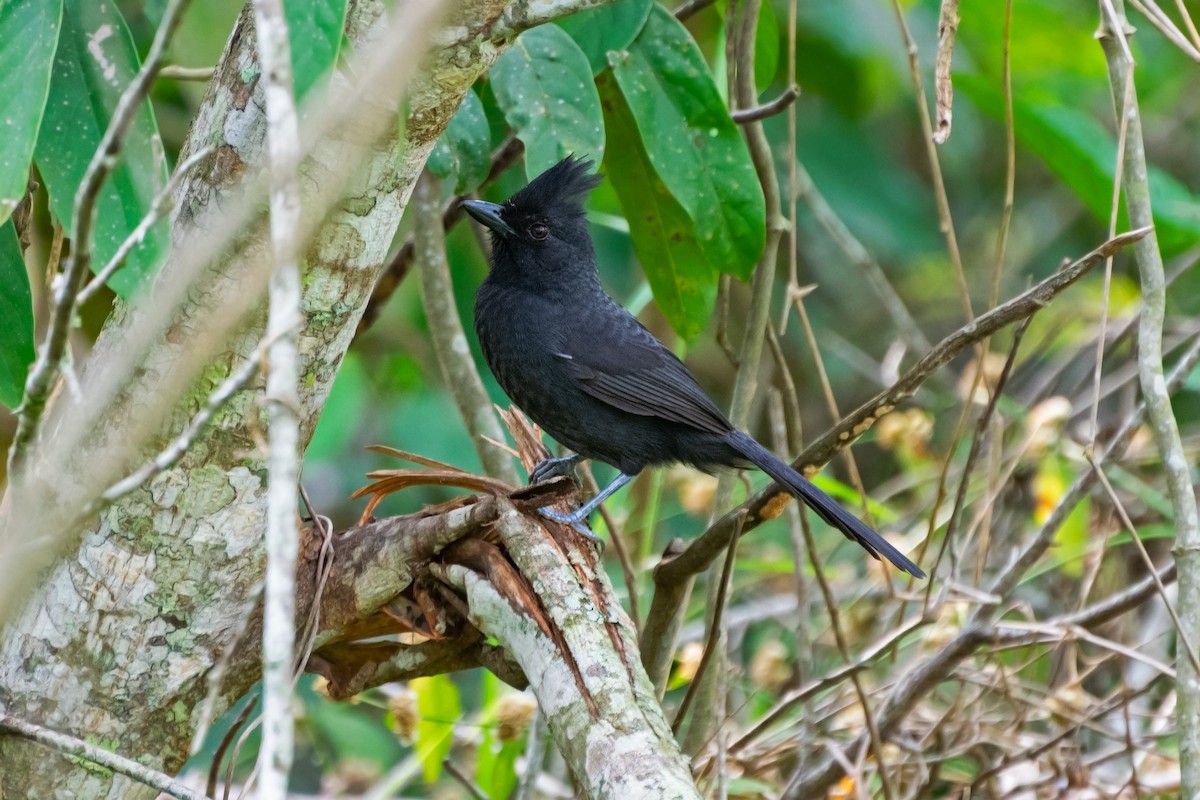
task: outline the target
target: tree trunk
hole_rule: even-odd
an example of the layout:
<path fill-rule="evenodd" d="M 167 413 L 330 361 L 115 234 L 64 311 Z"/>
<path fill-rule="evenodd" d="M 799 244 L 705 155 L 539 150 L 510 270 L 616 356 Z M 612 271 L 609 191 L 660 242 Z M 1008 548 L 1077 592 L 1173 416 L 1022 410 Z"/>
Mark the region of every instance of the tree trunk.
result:
<path fill-rule="evenodd" d="M 263 454 L 256 449 L 259 385 L 239 391 L 178 465 L 100 514 L 30 591 L 27 605 L 8 621 L 0 647 L 0 711 L 86 739 L 166 772 L 175 772 L 185 761 L 212 669 L 235 644 L 253 610 L 255 588 L 261 578 L 266 482 Z M 533 4 L 467 0 L 445 22 L 409 86 L 403 143 L 394 135 L 369 147 L 361 168 L 346 178 L 344 144 L 333 135 L 301 169 L 307 199 L 333 182 L 349 180 L 307 249 L 303 328 L 300 334 L 302 439 L 306 444 L 384 261 L 400 217 L 429 151 L 468 89 L 520 29 L 591 4 L 596 0 L 545 0 Z M 131 367 L 128 382 L 113 387 L 113 401 L 97 409 L 103 395 L 84 394 L 97 417 L 54 479 L 61 494 L 96 491 L 95 464 L 145 459 L 179 432 L 216 385 L 255 351 L 263 332 L 262 295 L 248 265 L 266 251 L 263 225 L 241 235 L 236 253 L 213 261 L 138 360 L 131 332 L 144 309 L 116 309 L 81 377 L 86 390 Z M 263 167 L 265 135 L 252 14 L 242 12 L 190 132 L 183 156 L 215 143 L 216 152 L 181 184 L 172 225 L 175 250 L 156 283 L 159 288 L 178 280 L 187 249 L 211 234 L 212 220 Z M 0 797 L 144 798 L 152 792 L 120 776 L 89 768 L 14 737 L 0 737 Z M 205 363 L 198 381 L 181 368 L 212 333 L 212 321 L 241 298 L 250 298 L 257 308 L 231 340 L 209 343 L 218 356 Z M 363 45 L 379 33 L 386 5 L 378 0 L 350 0 L 346 30 L 352 44 Z M 221 683 L 216 710 L 219 714 L 259 677 L 255 659 L 235 659 Z M 10 496 L 0 510 L 0 529 L 36 542 L 36 517 Z M 129 432 L 151 425 L 150 446 L 122 454 Z M 68 426 L 88 408 L 60 412 L 54 425 Z M 162 408 L 163 398 L 183 395 L 182 403 Z M 163 298 L 146 299 L 149 309 Z"/>

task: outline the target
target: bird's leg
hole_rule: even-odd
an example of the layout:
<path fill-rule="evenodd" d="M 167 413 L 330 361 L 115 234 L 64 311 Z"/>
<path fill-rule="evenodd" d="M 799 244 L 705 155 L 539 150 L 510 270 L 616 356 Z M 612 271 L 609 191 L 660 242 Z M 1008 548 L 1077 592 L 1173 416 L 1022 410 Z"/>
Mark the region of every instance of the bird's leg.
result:
<path fill-rule="evenodd" d="M 568 476 L 572 473 L 575 465 L 585 458 L 576 453 L 561 457 L 547 458 L 538 463 L 530 473 L 530 485 L 534 485 L 553 477 L 561 475 Z"/>
<path fill-rule="evenodd" d="M 569 514 L 563 514 L 548 507 L 539 508 L 539 513 L 546 518 L 569 525 L 577 532 L 603 546 L 602 540 L 586 526 L 586 521 L 591 512 L 607 499 L 632 480 L 633 476 L 620 472 L 608 485 L 587 502 Z"/>

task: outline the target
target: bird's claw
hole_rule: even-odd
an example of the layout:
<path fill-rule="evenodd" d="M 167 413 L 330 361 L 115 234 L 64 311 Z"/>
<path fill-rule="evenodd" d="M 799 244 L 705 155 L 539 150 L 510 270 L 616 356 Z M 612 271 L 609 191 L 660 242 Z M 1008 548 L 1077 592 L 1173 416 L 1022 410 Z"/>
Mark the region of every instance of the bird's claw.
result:
<path fill-rule="evenodd" d="M 586 525 L 585 518 L 577 511 L 569 514 L 565 514 L 548 507 L 539 508 L 539 513 L 544 517 L 553 521 L 568 525 L 578 533 L 596 544 L 602 554 L 605 545 L 603 540 Z"/>
<path fill-rule="evenodd" d="M 532 485 L 540 483 L 553 477 L 561 475 L 570 476 L 575 464 L 581 459 L 576 455 L 547 458 L 538 463 L 530 473 L 529 483 Z"/>

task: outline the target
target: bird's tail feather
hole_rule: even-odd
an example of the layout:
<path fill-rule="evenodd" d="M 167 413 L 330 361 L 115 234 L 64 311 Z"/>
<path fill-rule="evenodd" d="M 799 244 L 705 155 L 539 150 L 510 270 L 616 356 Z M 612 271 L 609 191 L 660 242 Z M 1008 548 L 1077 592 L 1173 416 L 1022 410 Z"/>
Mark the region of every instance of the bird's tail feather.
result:
<path fill-rule="evenodd" d="M 728 435 L 728 445 L 776 481 L 791 494 L 803 502 L 829 524 L 841 531 L 846 537 L 858 543 L 877 559 L 882 555 L 899 569 L 918 578 L 925 578 L 925 573 L 875 531 L 844 509 L 832 498 L 744 432 L 734 431 Z"/>

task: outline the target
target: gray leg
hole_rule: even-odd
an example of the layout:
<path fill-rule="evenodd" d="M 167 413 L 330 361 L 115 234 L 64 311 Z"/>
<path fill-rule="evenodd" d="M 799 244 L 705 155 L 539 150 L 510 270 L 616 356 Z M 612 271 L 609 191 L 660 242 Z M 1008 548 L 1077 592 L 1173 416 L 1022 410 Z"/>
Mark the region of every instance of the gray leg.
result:
<path fill-rule="evenodd" d="M 602 540 L 585 525 L 586 521 L 591 512 L 607 499 L 632 480 L 632 476 L 620 472 L 610 484 L 603 488 L 597 495 L 574 511 L 569 514 L 563 514 L 548 507 L 539 509 L 539 513 L 546 518 L 569 525 L 580 534 L 602 545 Z"/>
<path fill-rule="evenodd" d="M 530 474 L 530 485 L 537 484 L 559 475 L 570 476 L 576 464 L 585 459 L 577 454 L 571 454 L 567 456 L 545 459 L 536 465 Z"/>

